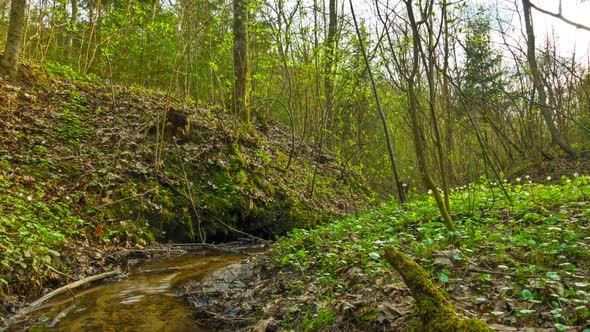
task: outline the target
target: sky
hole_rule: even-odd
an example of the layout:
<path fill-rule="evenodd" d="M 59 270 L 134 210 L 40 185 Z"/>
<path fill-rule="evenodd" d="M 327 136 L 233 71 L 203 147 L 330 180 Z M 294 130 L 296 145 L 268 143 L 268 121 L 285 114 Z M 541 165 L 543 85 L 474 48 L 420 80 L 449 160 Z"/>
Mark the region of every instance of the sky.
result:
<path fill-rule="evenodd" d="M 575 51 L 577 60 L 589 63 L 590 47 L 590 31 L 578 29 L 558 19 L 532 9 L 534 26 L 537 45 L 540 49 L 548 36 L 555 34 L 559 54 L 568 57 Z M 487 7 L 491 5 L 499 8 L 504 20 L 508 21 L 516 28 L 511 32 L 515 44 L 517 39 L 522 41 L 521 25 L 520 20 L 522 16 L 521 0 L 463 0 L 471 5 L 480 3 Z M 562 15 L 573 21 L 590 26 L 590 0 L 562 0 Z M 371 8 L 376 0 L 353 0 L 358 15 L 371 21 L 373 14 Z M 546 10 L 557 13 L 559 6 L 560 0 L 531 0 L 533 4 Z M 493 37 L 500 44 L 503 40 L 498 36 Z M 345 11 L 348 12 L 348 0 L 345 0 Z M 398 0 L 389 0 L 390 3 L 396 3 Z M 514 9 L 518 7 L 518 12 Z"/>
<path fill-rule="evenodd" d="M 568 55 L 572 53 L 575 47 L 577 54 L 584 55 L 588 55 L 590 50 L 590 31 L 578 29 L 558 19 L 539 12 L 533 9 L 533 20 L 535 27 L 535 32 L 541 42 L 550 34 L 554 31 L 557 38 L 559 49 L 563 55 Z M 563 16 L 575 22 L 590 26 L 590 1 L 586 1 L 582 3 L 578 0 L 562 0 L 562 8 Z M 539 7 L 557 13 L 559 6 L 559 0 L 533 0 L 532 2 Z"/>

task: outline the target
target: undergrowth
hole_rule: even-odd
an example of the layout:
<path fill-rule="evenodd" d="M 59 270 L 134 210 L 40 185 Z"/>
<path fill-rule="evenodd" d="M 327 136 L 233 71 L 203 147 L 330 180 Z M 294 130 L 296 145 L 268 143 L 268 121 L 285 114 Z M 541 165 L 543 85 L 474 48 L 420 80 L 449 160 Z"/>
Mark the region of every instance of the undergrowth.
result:
<path fill-rule="evenodd" d="M 467 315 L 478 316 L 487 322 L 515 326 L 538 326 L 566 330 L 571 326 L 585 326 L 590 323 L 590 244 L 590 186 L 588 177 L 575 174 L 570 177 L 563 177 L 560 184 L 546 185 L 518 178 L 511 183 L 503 183 L 504 190 L 498 184 L 486 180 L 453 190 L 451 202 L 457 229 L 454 233 L 447 231 L 439 215 L 433 196 L 428 194 L 402 206 L 395 203 L 386 204 L 371 212 L 348 217 L 340 221 L 311 230 L 295 230 L 279 241 L 275 248 L 275 260 L 286 273 L 297 276 L 287 289 L 288 293 L 313 299 L 304 307 L 290 308 L 282 319 L 286 327 L 307 327 L 322 323 L 326 317 L 340 316 L 362 325 L 374 321 L 379 315 L 381 323 L 388 318 L 380 312 L 379 302 L 396 301 L 379 292 L 399 280 L 382 256 L 384 246 L 392 244 L 409 254 L 431 273 L 434 280 Z M 350 304 L 356 294 L 373 294 L 373 300 L 365 298 L 362 303 Z M 327 306 L 319 305 L 326 300 L 349 304 Z M 309 310 L 317 314 L 309 316 Z"/>

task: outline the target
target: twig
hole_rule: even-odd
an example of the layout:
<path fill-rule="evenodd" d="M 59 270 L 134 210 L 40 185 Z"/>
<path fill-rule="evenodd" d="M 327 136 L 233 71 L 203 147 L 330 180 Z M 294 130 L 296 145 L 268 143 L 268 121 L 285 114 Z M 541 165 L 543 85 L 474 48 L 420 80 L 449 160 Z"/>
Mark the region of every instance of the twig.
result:
<path fill-rule="evenodd" d="M 67 289 L 72 297 L 72 299 L 75 303 L 76 301 L 76 297 L 71 288 L 69 288 Z"/>
<path fill-rule="evenodd" d="M 509 272 L 496 271 L 492 270 L 487 270 L 471 267 L 470 266 L 469 271 L 474 272 L 480 273 L 493 274 L 507 276 L 514 276 L 514 274 Z"/>
<path fill-rule="evenodd" d="M 122 202 L 123 201 L 130 199 L 132 199 L 143 196 L 149 193 L 158 189 L 159 188 L 155 187 L 153 188 L 148 190 L 142 193 L 126 197 L 110 202 L 105 203 L 99 206 L 98 209 L 100 209 L 106 206 Z"/>
<path fill-rule="evenodd" d="M 515 274 L 508 272 L 497 271 L 491 270 L 487 270 L 481 269 L 474 267 L 468 266 L 466 270 L 470 271 L 471 272 L 482 273 L 499 275 L 508 276 L 515 276 Z M 458 268 L 456 269 L 461 269 L 459 268 Z"/>
<path fill-rule="evenodd" d="M 56 269 L 50 265 L 46 264 L 47 267 L 54 272 L 61 275 L 66 277 L 70 279 L 73 277 Z"/>
<path fill-rule="evenodd" d="M 230 230 L 235 232 L 246 236 L 249 238 L 253 239 L 262 243 L 268 243 L 272 242 L 261 238 L 248 233 L 244 232 L 229 225 L 218 218 L 202 207 L 195 202 L 195 206 L 202 211 L 209 214 L 209 216 L 213 219 L 226 227 Z M 191 201 L 190 197 L 185 193 L 174 186 L 172 183 L 165 175 L 158 172 L 158 177 L 172 189 L 183 196 L 183 197 L 189 201 Z"/>

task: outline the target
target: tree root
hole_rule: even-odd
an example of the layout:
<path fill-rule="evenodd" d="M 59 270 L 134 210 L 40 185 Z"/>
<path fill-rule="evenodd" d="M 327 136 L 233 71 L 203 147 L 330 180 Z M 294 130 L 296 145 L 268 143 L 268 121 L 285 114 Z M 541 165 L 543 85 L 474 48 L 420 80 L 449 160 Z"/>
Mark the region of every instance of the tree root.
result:
<path fill-rule="evenodd" d="M 460 318 L 455 312 L 453 307 L 430 280 L 428 274 L 421 266 L 414 262 L 407 256 L 392 247 L 385 247 L 385 257 L 389 263 L 393 266 L 402 277 L 404 281 L 417 303 L 418 314 L 424 326 L 424 331 L 443 332 L 449 331 L 466 332 L 492 331 L 486 324 L 476 319 L 468 319 Z"/>

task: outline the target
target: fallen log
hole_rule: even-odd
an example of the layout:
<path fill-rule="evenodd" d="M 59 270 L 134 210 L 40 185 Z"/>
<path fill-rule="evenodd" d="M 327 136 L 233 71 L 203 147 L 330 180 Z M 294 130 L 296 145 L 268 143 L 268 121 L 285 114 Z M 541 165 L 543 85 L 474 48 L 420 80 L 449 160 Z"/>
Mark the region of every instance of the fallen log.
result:
<path fill-rule="evenodd" d="M 425 331 L 438 332 L 456 331 L 457 332 L 482 332 L 493 331 L 484 323 L 476 319 L 468 319 L 460 318 L 456 313 L 453 307 L 438 289 L 434 285 L 430 280 L 428 274 L 423 268 L 401 252 L 390 246 L 385 248 L 385 258 L 401 276 L 417 303 L 418 313 L 423 325 Z"/>

